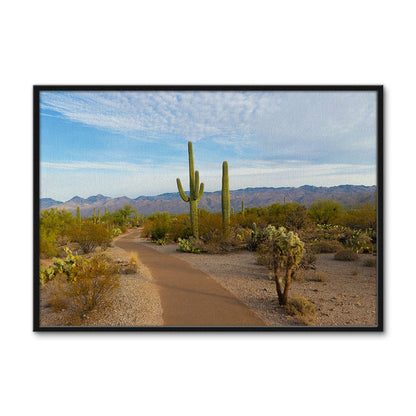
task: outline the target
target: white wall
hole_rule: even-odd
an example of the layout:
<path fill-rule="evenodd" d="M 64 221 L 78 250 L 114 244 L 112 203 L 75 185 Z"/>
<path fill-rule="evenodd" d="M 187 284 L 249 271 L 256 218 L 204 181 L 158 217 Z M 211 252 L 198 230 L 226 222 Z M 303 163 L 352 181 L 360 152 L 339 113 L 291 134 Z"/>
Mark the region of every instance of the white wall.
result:
<path fill-rule="evenodd" d="M 167 2 L 107 1 L 64 1 L 4 2 L 0 12 L 1 65 L 2 82 L 0 94 L 1 118 L 2 217 L 1 320 L 1 377 L 4 382 L 0 407 L 6 415 L 119 415 L 132 414 L 155 415 L 248 415 L 278 413 L 330 415 L 407 413 L 412 407 L 413 388 L 405 375 L 414 373 L 414 250 L 409 238 L 413 231 L 414 175 L 415 106 L 414 19 L 410 1 L 253 1 Z M 307 333 L 237 334 L 153 334 L 149 333 L 103 334 L 32 334 L 32 216 L 32 84 L 385 84 L 386 177 L 385 186 L 385 334 L 311 334 Z"/>

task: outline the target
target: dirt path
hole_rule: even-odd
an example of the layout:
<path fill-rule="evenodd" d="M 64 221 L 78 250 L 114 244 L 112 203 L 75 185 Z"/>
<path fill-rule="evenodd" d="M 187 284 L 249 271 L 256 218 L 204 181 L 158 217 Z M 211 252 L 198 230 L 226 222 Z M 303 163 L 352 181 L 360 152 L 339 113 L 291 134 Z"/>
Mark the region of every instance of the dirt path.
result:
<path fill-rule="evenodd" d="M 140 243 L 135 241 L 139 235 L 140 231 L 136 230 L 121 237 L 115 242 L 116 246 L 128 251 L 136 252 L 143 263 L 150 271 L 158 287 L 163 309 L 163 320 L 165 326 L 264 326 L 265 324 L 257 315 L 238 299 L 214 280 L 207 274 L 193 267 L 186 262 L 173 256 L 161 253 Z"/>

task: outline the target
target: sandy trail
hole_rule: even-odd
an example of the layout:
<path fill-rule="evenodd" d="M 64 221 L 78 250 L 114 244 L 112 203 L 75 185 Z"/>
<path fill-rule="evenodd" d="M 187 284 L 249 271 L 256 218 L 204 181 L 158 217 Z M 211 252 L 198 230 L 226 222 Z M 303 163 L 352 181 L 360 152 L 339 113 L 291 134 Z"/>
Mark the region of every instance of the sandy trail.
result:
<path fill-rule="evenodd" d="M 119 238 L 114 244 L 123 249 L 130 252 L 136 252 L 141 262 L 149 269 L 158 288 L 163 310 L 163 320 L 165 326 L 213 326 L 217 327 L 226 326 L 265 326 L 264 322 L 250 309 L 242 302 L 208 275 L 192 266 L 188 263 L 171 255 L 162 253 L 136 241 L 141 230 L 134 230 Z"/>

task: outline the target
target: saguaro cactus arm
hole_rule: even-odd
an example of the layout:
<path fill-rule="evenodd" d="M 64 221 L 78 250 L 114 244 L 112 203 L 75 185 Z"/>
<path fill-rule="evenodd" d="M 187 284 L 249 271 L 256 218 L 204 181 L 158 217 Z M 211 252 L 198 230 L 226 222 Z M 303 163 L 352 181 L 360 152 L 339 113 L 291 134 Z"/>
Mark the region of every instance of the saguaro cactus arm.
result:
<path fill-rule="evenodd" d="M 177 178 L 177 184 L 179 192 L 181 197 L 185 202 L 189 202 L 189 198 L 185 193 L 182 186 L 180 179 L 181 178 Z"/>
<path fill-rule="evenodd" d="M 227 238 L 229 236 L 230 228 L 230 200 L 229 185 L 228 166 L 228 162 L 224 160 L 222 168 L 222 207 L 223 229 L 224 233 Z"/>
<path fill-rule="evenodd" d="M 204 192 L 204 183 L 201 183 L 200 186 L 198 194 L 198 198 L 195 200 L 199 201 L 202 197 Z"/>

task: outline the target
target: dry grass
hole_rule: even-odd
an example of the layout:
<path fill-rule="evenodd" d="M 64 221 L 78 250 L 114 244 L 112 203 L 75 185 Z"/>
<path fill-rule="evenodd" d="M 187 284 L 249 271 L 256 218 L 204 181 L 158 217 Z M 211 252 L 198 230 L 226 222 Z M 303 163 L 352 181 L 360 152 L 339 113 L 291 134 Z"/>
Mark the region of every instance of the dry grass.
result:
<path fill-rule="evenodd" d="M 314 305 L 309 301 L 305 298 L 301 297 L 296 297 L 289 299 L 287 304 L 285 305 L 285 309 L 288 314 L 295 317 L 302 323 L 305 325 L 312 325 L 315 323 L 316 313 Z"/>
<path fill-rule="evenodd" d="M 364 266 L 369 267 L 374 267 L 374 269 L 377 265 L 377 263 L 376 258 L 370 258 L 366 259 L 363 263 Z"/>
<path fill-rule="evenodd" d="M 358 255 L 355 251 L 346 249 L 338 252 L 334 255 L 334 259 L 336 260 L 343 261 L 354 261 L 358 260 Z"/>
<path fill-rule="evenodd" d="M 327 282 L 328 280 L 328 275 L 324 273 L 320 272 L 315 272 L 313 276 L 308 279 L 309 281 L 322 282 Z"/>

